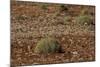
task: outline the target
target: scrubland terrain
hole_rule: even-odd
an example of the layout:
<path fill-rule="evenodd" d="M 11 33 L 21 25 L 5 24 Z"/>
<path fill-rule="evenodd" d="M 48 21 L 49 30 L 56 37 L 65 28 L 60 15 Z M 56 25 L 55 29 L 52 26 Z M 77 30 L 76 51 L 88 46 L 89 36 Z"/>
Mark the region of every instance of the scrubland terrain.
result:
<path fill-rule="evenodd" d="M 94 61 L 95 59 L 95 7 L 86 5 L 87 6 L 77 5 L 70 5 L 58 4 L 54 4 L 48 3 L 50 4 L 45 3 L 41 3 L 25 2 L 20 1 L 14 2 L 16 1 L 11 1 L 11 65 L 14 66 L 30 65 L 37 64 L 45 64 L 60 63 L 64 63 L 75 62 Z M 34 53 L 34 49 L 39 41 L 43 38 L 47 37 L 47 36 L 51 37 L 55 37 L 61 46 L 64 52 L 62 53 L 50 53 L 46 55 L 44 54 L 38 54 Z"/>

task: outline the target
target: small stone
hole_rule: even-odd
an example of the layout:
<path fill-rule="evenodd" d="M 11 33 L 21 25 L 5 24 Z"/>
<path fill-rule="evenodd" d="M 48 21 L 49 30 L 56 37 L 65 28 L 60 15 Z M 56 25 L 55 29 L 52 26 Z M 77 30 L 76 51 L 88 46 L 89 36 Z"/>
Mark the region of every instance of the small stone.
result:
<path fill-rule="evenodd" d="M 21 44 L 21 41 L 18 41 L 18 44 Z"/>
<path fill-rule="evenodd" d="M 69 62 L 69 59 L 65 59 L 67 60 L 63 60 L 63 62 Z"/>
<path fill-rule="evenodd" d="M 63 37 L 62 40 L 63 42 L 65 39 L 65 37 Z"/>
<path fill-rule="evenodd" d="M 79 52 L 76 51 L 72 52 L 72 54 L 77 55 L 78 53 Z"/>
<path fill-rule="evenodd" d="M 20 57 L 18 58 L 17 59 L 17 60 L 21 60 L 21 57 Z"/>
<path fill-rule="evenodd" d="M 40 64 L 38 63 L 32 63 L 35 64 Z"/>
<path fill-rule="evenodd" d="M 83 61 L 84 59 L 83 58 L 79 58 L 79 61 Z"/>

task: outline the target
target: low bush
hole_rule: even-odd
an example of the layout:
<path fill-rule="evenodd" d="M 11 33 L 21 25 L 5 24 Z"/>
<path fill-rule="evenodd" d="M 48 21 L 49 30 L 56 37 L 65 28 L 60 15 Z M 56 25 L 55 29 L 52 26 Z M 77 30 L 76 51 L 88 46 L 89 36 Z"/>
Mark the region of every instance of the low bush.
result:
<path fill-rule="evenodd" d="M 76 18 L 76 22 L 82 25 L 91 25 L 93 22 L 93 18 L 91 16 L 87 15 L 81 15 L 77 17 Z"/>
<path fill-rule="evenodd" d="M 48 53 L 52 53 L 59 52 L 61 50 L 61 46 L 59 44 L 56 39 L 48 37 L 47 38 L 41 39 L 37 44 L 34 50 L 35 53 L 43 53 L 47 54 Z"/>

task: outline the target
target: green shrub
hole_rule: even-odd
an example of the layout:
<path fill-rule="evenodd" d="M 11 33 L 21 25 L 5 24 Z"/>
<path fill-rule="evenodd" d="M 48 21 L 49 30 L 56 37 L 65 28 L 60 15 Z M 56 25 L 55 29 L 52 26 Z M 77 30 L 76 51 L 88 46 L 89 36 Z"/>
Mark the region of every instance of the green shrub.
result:
<path fill-rule="evenodd" d="M 61 13 L 63 11 L 66 11 L 64 12 L 68 11 L 68 6 L 63 4 L 61 6 L 60 4 L 60 9 Z"/>
<path fill-rule="evenodd" d="M 48 5 L 47 4 L 43 4 L 42 6 L 41 4 L 41 8 L 45 10 L 47 10 Z"/>
<path fill-rule="evenodd" d="M 48 53 L 52 53 L 59 52 L 61 49 L 61 47 L 57 41 L 53 38 L 48 37 L 48 38 L 41 39 L 37 44 L 34 50 L 35 53 L 43 53 L 47 54 Z"/>
<path fill-rule="evenodd" d="M 70 24 L 70 23 L 72 20 L 73 19 L 69 16 L 67 16 L 63 18 L 64 20 L 64 24 L 67 25 L 65 24 Z"/>
<path fill-rule="evenodd" d="M 89 9 L 88 8 L 84 8 L 83 10 L 82 8 L 80 15 L 89 15 Z"/>
<path fill-rule="evenodd" d="M 93 22 L 93 18 L 91 16 L 87 15 L 81 15 L 77 17 L 76 18 L 76 22 L 82 25 L 89 25 Z"/>

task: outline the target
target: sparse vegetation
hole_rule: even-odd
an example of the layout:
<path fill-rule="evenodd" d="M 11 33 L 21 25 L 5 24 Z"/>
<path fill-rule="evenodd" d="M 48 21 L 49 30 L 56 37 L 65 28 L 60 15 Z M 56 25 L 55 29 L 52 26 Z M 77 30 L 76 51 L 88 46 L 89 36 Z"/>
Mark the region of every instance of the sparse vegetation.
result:
<path fill-rule="evenodd" d="M 46 10 L 48 5 L 47 4 L 43 4 L 42 6 L 41 4 L 41 8 L 45 10 Z"/>
<path fill-rule="evenodd" d="M 25 65 L 40 64 L 61 63 L 70 62 L 89 61 L 94 61 L 95 59 L 95 24 L 94 19 L 95 11 L 92 11 L 96 8 L 94 6 L 90 6 L 74 5 L 69 4 L 69 5 L 47 3 L 27 2 L 20 1 L 16 1 L 11 3 L 11 65 L 15 65 L 11 67 L 13 67 Z M 58 52 L 63 49 L 60 53 Z M 94 22 L 92 25 L 90 24 L 93 22 Z M 54 37 L 56 38 L 51 38 Z M 68 11 L 67 9 L 68 7 Z M 40 54 L 41 53 L 43 54 Z"/>
<path fill-rule="evenodd" d="M 68 9 L 67 5 L 62 4 L 61 6 L 60 4 L 60 11 L 62 12 L 66 11 L 64 12 L 68 11 Z"/>
<path fill-rule="evenodd" d="M 81 25 L 91 25 L 93 21 L 92 17 L 88 15 L 81 15 L 77 17 L 76 18 L 76 22 L 80 24 Z"/>
<path fill-rule="evenodd" d="M 89 13 L 88 8 L 84 9 L 83 9 L 80 14 L 81 15 L 89 15 Z"/>
<path fill-rule="evenodd" d="M 64 16 L 64 24 L 66 25 L 71 23 L 68 23 L 72 21 L 72 20 L 70 16 L 66 16 L 65 18 Z"/>
<path fill-rule="evenodd" d="M 57 41 L 53 38 L 47 37 L 48 38 L 41 39 L 37 44 L 34 50 L 35 53 L 45 53 L 43 54 L 52 53 L 59 52 L 61 49 L 61 47 Z"/>

